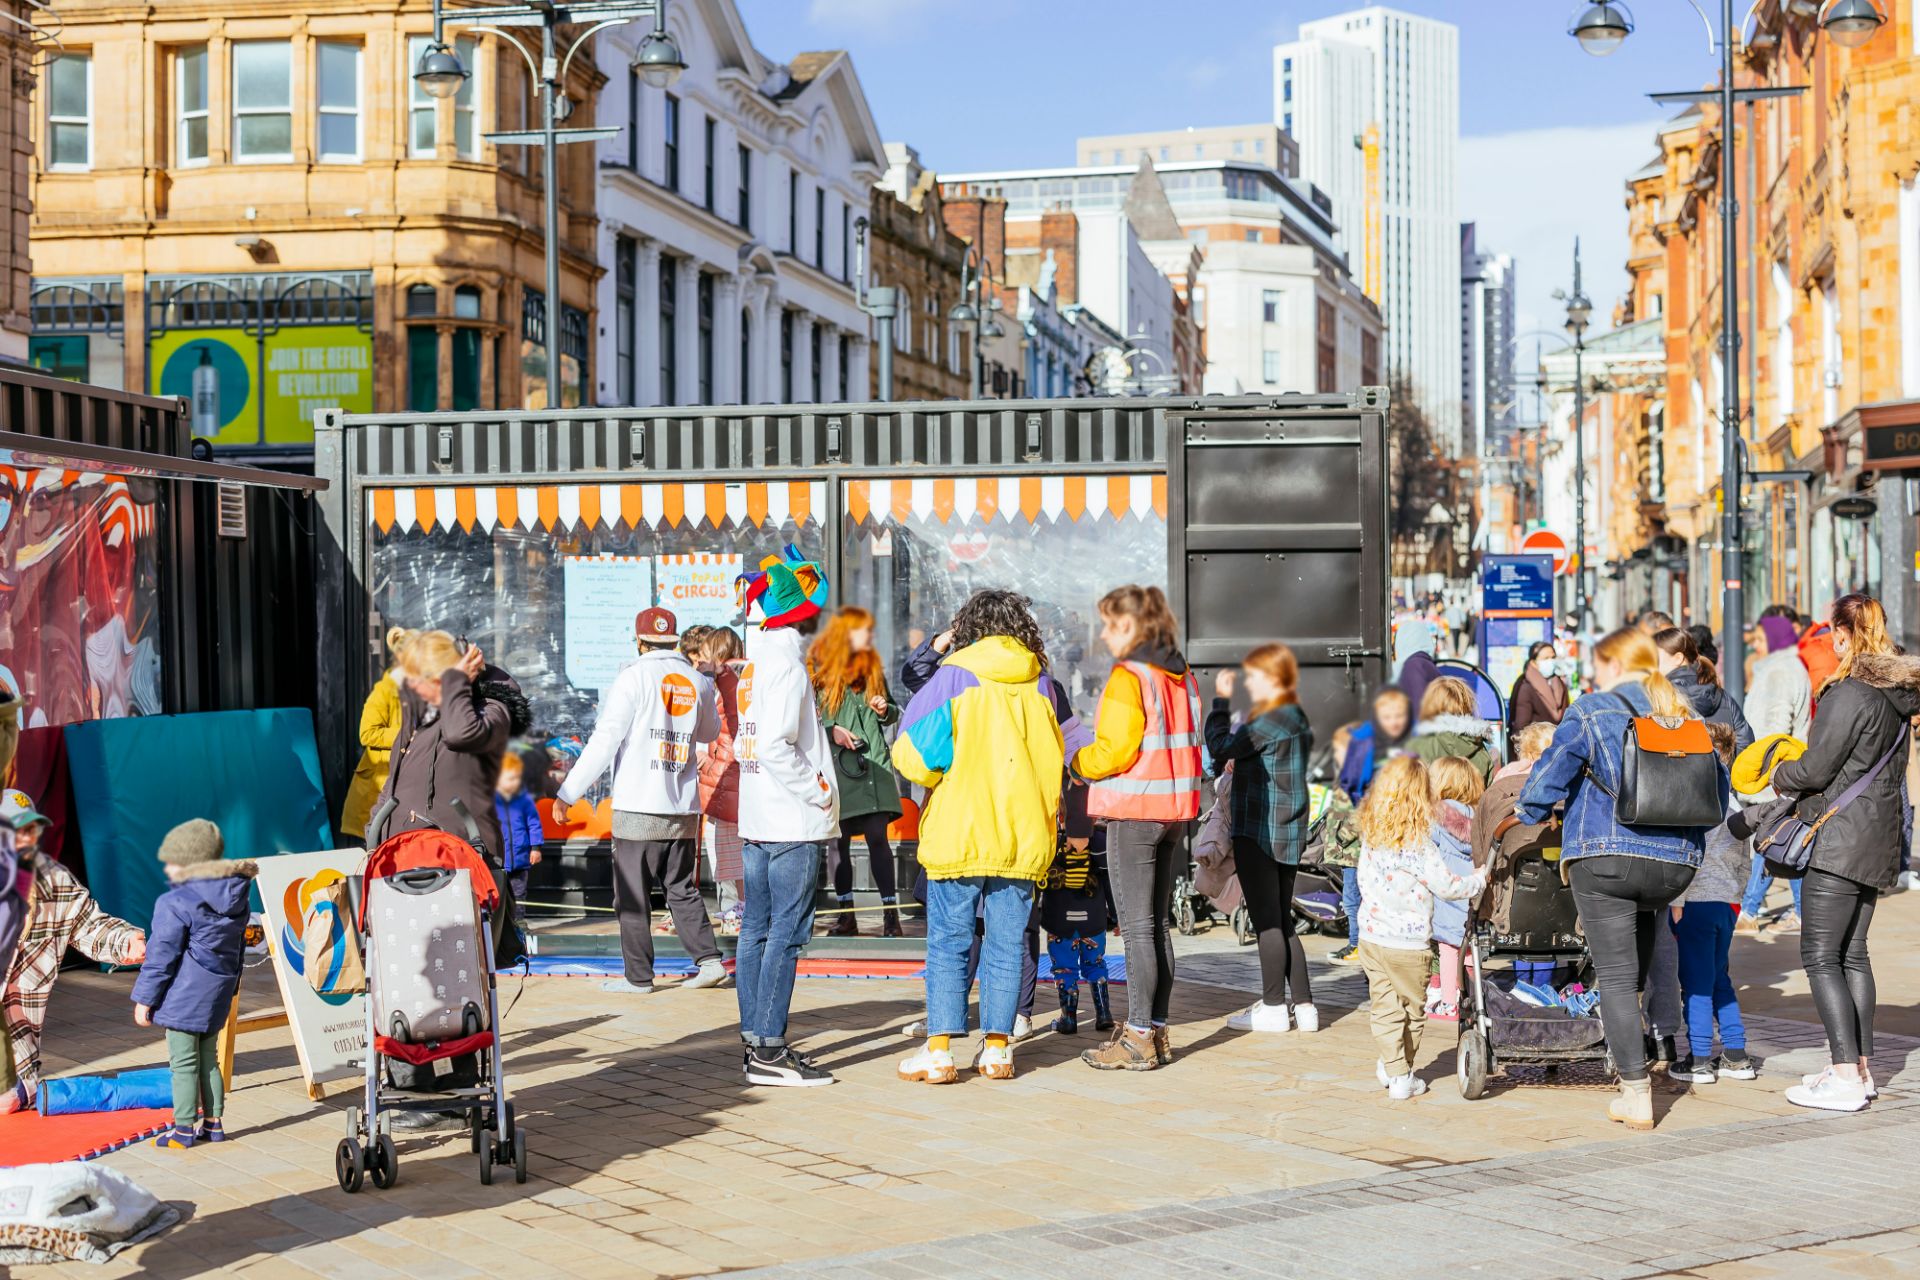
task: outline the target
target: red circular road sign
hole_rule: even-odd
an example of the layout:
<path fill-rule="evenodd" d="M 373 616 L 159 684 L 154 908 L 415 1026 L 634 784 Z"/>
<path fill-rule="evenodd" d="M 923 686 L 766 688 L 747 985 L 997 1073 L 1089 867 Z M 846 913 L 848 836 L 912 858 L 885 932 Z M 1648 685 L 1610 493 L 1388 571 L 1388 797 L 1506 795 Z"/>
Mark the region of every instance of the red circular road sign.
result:
<path fill-rule="evenodd" d="M 1554 558 L 1553 567 L 1556 574 L 1565 573 L 1569 566 L 1569 551 L 1565 540 L 1558 533 L 1543 529 L 1531 532 L 1523 539 L 1520 549 L 1522 553 L 1551 554 Z"/>

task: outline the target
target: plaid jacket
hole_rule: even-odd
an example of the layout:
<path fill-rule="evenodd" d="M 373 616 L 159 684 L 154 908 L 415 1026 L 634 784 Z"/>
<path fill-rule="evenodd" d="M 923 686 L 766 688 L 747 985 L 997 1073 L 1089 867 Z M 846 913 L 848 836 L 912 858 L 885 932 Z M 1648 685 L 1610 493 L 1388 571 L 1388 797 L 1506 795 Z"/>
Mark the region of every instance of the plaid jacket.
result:
<path fill-rule="evenodd" d="M 92 960 L 107 963 L 126 963 L 129 946 L 143 937 L 139 928 L 105 913 L 65 867 L 45 856 L 35 862 L 30 915 L 8 973 L 0 1005 L 16 1071 L 31 1100 L 41 1079 L 39 1046 L 52 991 L 62 957 L 70 944 Z"/>
<path fill-rule="evenodd" d="M 1307 769 L 1314 738 L 1305 713 L 1296 702 L 1273 709 L 1234 730 L 1228 701 L 1216 697 L 1205 724 L 1205 741 L 1216 775 L 1234 762 L 1230 799 L 1231 832 L 1236 840 L 1247 839 L 1284 865 L 1297 865 L 1308 838 L 1311 814 Z"/>

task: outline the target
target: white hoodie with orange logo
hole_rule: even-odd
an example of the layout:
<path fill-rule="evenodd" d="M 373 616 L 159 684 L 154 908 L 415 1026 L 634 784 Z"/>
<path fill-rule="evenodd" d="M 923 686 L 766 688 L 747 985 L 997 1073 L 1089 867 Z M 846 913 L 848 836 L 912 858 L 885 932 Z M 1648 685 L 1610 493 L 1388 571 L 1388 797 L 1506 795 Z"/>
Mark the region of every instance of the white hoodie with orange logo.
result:
<path fill-rule="evenodd" d="M 720 728 L 714 685 L 676 651 L 652 651 L 623 668 L 605 694 L 590 740 L 559 790 L 559 799 L 570 806 L 611 766 L 613 808 L 620 812 L 654 815 L 688 815 L 700 812 L 696 746 L 715 740 Z"/>

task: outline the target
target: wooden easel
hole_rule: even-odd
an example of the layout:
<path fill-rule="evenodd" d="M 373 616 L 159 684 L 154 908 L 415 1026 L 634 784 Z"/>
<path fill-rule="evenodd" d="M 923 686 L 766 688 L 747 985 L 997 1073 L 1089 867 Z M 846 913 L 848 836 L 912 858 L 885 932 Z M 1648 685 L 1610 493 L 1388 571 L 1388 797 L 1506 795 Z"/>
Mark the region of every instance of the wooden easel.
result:
<path fill-rule="evenodd" d="M 288 1027 L 290 1023 L 284 1006 L 260 1011 L 241 1017 L 239 1010 L 239 990 L 237 988 L 217 1045 L 217 1056 L 225 1091 L 231 1089 L 236 1037 L 241 1033 Z M 308 1093 L 311 1100 L 320 1100 L 323 1095 L 323 1085 L 309 1084 Z M 270 938 L 266 944 L 269 952 L 268 965 L 272 965 Z M 298 1039 L 295 1052 L 299 1052 Z"/>

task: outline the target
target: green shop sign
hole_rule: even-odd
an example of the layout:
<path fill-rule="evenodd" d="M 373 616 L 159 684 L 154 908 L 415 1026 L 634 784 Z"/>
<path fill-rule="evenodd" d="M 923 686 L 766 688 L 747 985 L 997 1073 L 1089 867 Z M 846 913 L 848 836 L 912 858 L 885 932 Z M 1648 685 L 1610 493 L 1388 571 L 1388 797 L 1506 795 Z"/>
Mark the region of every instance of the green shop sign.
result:
<path fill-rule="evenodd" d="M 238 328 L 180 329 L 154 335 L 149 348 L 154 393 L 188 399 L 193 433 L 225 447 L 310 445 L 313 438 L 313 413 L 334 405 L 353 413 L 373 411 L 371 335 L 352 325 L 312 325 L 283 329 L 262 337 Z"/>

